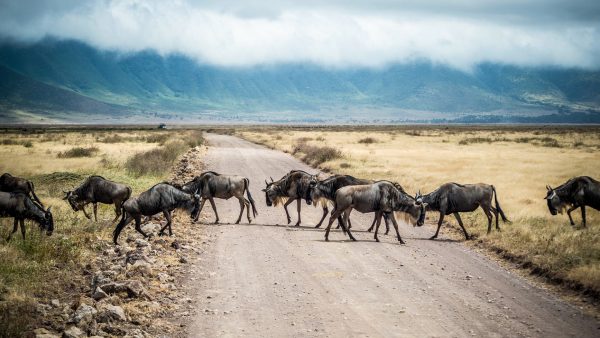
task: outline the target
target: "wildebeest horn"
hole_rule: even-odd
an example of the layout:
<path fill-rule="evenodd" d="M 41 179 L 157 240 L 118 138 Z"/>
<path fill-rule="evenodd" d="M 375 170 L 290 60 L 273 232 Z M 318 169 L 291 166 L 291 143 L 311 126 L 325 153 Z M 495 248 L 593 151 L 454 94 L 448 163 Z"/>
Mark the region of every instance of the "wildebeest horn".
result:
<path fill-rule="evenodd" d="M 265 180 L 265 184 L 268 186 L 269 183 L 268 183 L 266 179 Z"/>
<path fill-rule="evenodd" d="M 550 191 L 553 189 L 548 185 L 546 185 L 547 190 Z"/>
<path fill-rule="evenodd" d="M 48 213 L 52 212 L 51 211 L 51 206 L 49 206 L 46 211 Z"/>
<path fill-rule="evenodd" d="M 270 176 L 271 182 L 274 182 L 273 178 L 271 177 Z"/>

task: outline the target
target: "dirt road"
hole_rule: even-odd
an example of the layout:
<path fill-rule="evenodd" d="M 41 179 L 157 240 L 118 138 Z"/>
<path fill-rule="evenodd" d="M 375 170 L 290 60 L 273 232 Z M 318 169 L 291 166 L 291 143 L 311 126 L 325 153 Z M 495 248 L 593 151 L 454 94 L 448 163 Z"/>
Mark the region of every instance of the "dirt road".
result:
<path fill-rule="evenodd" d="M 286 226 L 284 209 L 266 206 L 263 193 L 264 179 L 270 176 L 277 179 L 292 169 L 302 169 L 312 173 L 316 171 L 287 154 L 267 149 L 231 136 L 207 135 L 211 147 L 206 157 L 205 169 L 230 174 L 240 174 L 249 177 L 251 190 L 260 214 L 252 225 L 242 224 L 202 225 L 207 235 L 207 250 L 193 268 L 193 278 L 187 287 L 197 306 L 197 313 L 188 324 L 189 335 L 194 337 L 227 336 L 301 337 L 310 336 L 429 337 L 433 336 L 454 337 L 476 336 L 495 337 L 519 336 L 556 337 L 590 337 L 600 335 L 600 323 L 544 290 L 538 288 L 463 245 L 443 238 L 436 241 L 425 240 L 434 232 L 432 226 L 417 228 L 401 224 L 400 231 L 408 245 L 399 245 L 393 236 L 380 236 L 381 243 L 374 242 L 372 234 L 365 232 L 373 216 L 353 213 L 354 233 L 359 242 L 351 242 L 339 231 L 333 231 L 328 242 L 323 242 L 324 230 L 313 228 L 322 211 L 302 203 L 302 227 Z M 216 200 L 221 222 L 234 222 L 239 212 L 238 200 Z M 215 219 L 208 202 L 202 213 L 207 222 Z M 296 220 L 295 203 L 289 206 L 293 225 Z"/>

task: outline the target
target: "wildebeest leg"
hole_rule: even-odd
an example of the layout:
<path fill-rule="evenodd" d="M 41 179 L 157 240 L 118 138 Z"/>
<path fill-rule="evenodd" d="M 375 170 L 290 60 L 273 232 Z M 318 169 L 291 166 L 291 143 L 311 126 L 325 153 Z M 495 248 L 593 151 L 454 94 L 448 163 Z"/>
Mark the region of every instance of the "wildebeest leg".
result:
<path fill-rule="evenodd" d="M 135 228 L 139 233 L 143 235 L 144 238 L 147 238 L 148 236 L 141 228 L 141 216 L 137 216 L 136 218 L 135 216 Z"/>
<path fill-rule="evenodd" d="M 445 212 L 441 211 L 440 212 L 440 216 L 438 222 L 438 226 L 436 231 L 434 235 L 431 237 L 429 238 L 432 240 L 438 237 L 439 231 L 441 227 L 443 220 Z"/>
<path fill-rule="evenodd" d="M 580 207 L 577 205 L 575 205 L 573 206 L 567 210 L 567 214 L 569 218 L 570 222 L 570 223 L 573 227 L 575 224 L 572 218 L 571 213 L 571 212 L 575 210 Z"/>
<path fill-rule="evenodd" d="M 377 213 L 375 213 L 375 215 L 371 225 L 368 229 L 367 231 L 370 232 L 372 231 L 378 219 Z"/>
<path fill-rule="evenodd" d="M 386 235 L 388 235 L 390 229 L 389 224 L 389 214 L 385 213 L 383 213 L 382 217 L 383 217 L 385 222 L 386 228 L 385 236 Z"/>
<path fill-rule="evenodd" d="M 375 217 L 374 222 L 376 222 L 376 225 L 374 235 L 374 239 L 377 241 L 375 242 L 379 242 L 378 236 L 378 232 L 381 221 L 381 217 L 382 213 L 378 211 L 378 212 L 375 213 Z"/>
<path fill-rule="evenodd" d="M 342 217 L 339 217 L 338 220 L 338 226 L 335 228 L 338 229 L 341 227 L 342 221 Z M 352 226 L 351 227 L 351 222 L 350 218 L 348 218 L 347 223 L 347 227 L 349 230 Z M 349 209 L 351 210 L 347 213 L 350 215 L 352 209 Z"/>
<path fill-rule="evenodd" d="M 399 230 L 397 222 L 393 213 L 393 212 L 389 214 L 389 218 L 391 218 L 391 220 L 397 234 L 398 241 L 402 244 L 406 244 L 405 243 L 402 239 L 399 233 Z"/>
<path fill-rule="evenodd" d="M 245 198 L 242 199 L 244 199 L 244 203 L 246 208 L 247 214 L 248 223 L 251 223 L 252 220 L 250 214 L 250 201 Z"/>
<path fill-rule="evenodd" d="M 18 219 L 16 218 L 14 218 L 14 226 L 12 232 L 8 234 L 7 241 L 10 241 L 12 236 L 16 231 L 17 233 L 18 227 Z"/>
<path fill-rule="evenodd" d="M 81 205 L 81 210 L 82 210 L 86 218 L 88 218 L 90 220 L 92 219 L 90 215 L 86 212 L 85 207 L 85 205 L 83 205 L 82 207 Z"/>
<path fill-rule="evenodd" d="M 20 225 L 22 237 L 23 240 L 25 240 L 26 236 L 26 231 L 25 226 L 24 219 L 20 219 Z"/>
<path fill-rule="evenodd" d="M 491 211 L 483 206 L 481 206 L 481 207 L 486 215 L 486 216 L 488 219 L 488 228 L 487 233 L 489 234 L 491 231 L 492 218 L 492 214 Z"/>
<path fill-rule="evenodd" d="M 241 220 L 243 213 L 243 209 L 244 211 L 245 204 L 243 200 L 243 197 L 238 197 L 238 199 L 240 206 L 240 213 L 238 218 L 235 224 L 239 224 L 239 223 Z"/>
<path fill-rule="evenodd" d="M 287 224 L 290 224 L 291 220 L 291 218 L 288 211 L 287 206 L 295 200 L 290 198 L 291 199 L 288 199 L 284 205 L 284 209 L 286 213 L 287 219 Z"/>
<path fill-rule="evenodd" d="M 499 231 L 500 231 L 498 215 L 499 215 L 498 210 L 495 208 L 490 206 L 490 209 L 493 214 L 495 218 L 495 222 L 496 230 Z"/>
<path fill-rule="evenodd" d="M 159 233 L 159 236 L 162 236 L 164 233 L 164 231 L 168 226 L 169 230 L 169 236 L 172 236 L 171 223 L 172 220 L 170 211 L 166 210 L 164 210 L 163 213 L 164 217 L 167 219 L 167 223 L 161 229 Z"/>
<path fill-rule="evenodd" d="M 121 215 L 121 209 L 118 205 L 122 203 L 115 203 L 115 210 L 116 216 L 111 222 L 111 224 L 118 220 L 118 219 Z"/>
<path fill-rule="evenodd" d="M 95 222 L 97 222 L 97 203 L 93 203 L 93 210 Z"/>
<path fill-rule="evenodd" d="M 327 213 L 328 215 L 328 211 L 329 211 L 327 206 L 324 206 L 323 209 L 323 214 L 321 219 L 317 225 L 316 224 L 315 228 L 319 228 L 322 224 L 322 223 L 326 217 Z"/>
<path fill-rule="evenodd" d="M 326 227 L 325 240 L 326 241 L 328 241 L 328 238 L 332 223 L 341 216 L 342 212 L 342 211 L 335 209 L 334 209 L 328 223 L 328 226 Z"/>
<path fill-rule="evenodd" d="M 352 241 L 356 241 L 356 240 L 351 233 L 349 228 L 346 227 L 352 209 L 350 208 L 345 211 L 343 221 L 341 226 L 344 233 L 347 233 L 349 237 Z"/>
<path fill-rule="evenodd" d="M 296 224 L 295 225 L 295 226 L 299 226 L 301 222 L 301 199 L 297 199 L 297 207 L 298 219 Z"/>
<path fill-rule="evenodd" d="M 209 201 L 215 213 L 216 219 L 214 223 L 214 224 L 218 224 L 219 222 L 219 218 L 215 203 L 213 198 L 212 197 L 208 197 Z"/>
<path fill-rule="evenodd" d="M 195 222 L 197 221 L 199 217 L 203 207 L 206 201 L 206 199 L 202 199 L 199 206 L 199 209 L 195 218 L 194 221 Z"/>
<path fill-rule="evenodd" d="M 583 204 L 581 207 L 582 221 L 583 227 L 586 227 L 586 216 L 585 207 Z"/>
<path fill-rule="evenodd" d="M 470 237 L 467 232 L 464 226 L 461 218 L 458 212 L 455 212 L 454 215 L 458 223 L 462 229 L 467 240 L 470 238 Z"/>
<path fill-rule="evenodd" d="M 117 240 L 120 234 L 120 233 L 124 228 L 126 226 L 135 218 L 131 216 L 127 216 L 127 213 L 123 216 L 123 218 L 120 223 L 118 223 L 113 233 L 113 242 L 116 246 L 117 244 Z M 126 215 L 127 217 L 125 218 Z"/>

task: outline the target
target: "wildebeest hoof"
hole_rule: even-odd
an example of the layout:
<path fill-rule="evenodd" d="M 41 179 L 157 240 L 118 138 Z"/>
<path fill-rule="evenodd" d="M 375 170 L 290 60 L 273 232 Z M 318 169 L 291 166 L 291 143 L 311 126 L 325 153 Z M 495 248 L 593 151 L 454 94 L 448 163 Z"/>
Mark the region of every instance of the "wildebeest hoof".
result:
<path fill-rule="evenodd" d="M 406 243 L 402 240 L 399 241 L 400 244 L 405 245 Z"/>
<path fill-rule="evenodd" d="M 380 242 L 378 238 L 375 238 L 376 243 L 377 242 Z"/>
<path fill-rule="evenodd" d="M 320 228 L 321 224 L 318 224 L 314 227 L 316 228 Z"/>
<path fill-rule="evenodd" d="M 435 236 L 432 236 L 428 239 L 433 240 L 434 240 L 438 237 L 434 235 Z"/>
<path fill-rule="evenodd" d="M 368 231 L 366 232 L 371 232 L 372 230 L 372 228 L 370 228 L 366 230 Z"/>
<path fill-rule="evenodd" d="M 158 235 L 160 237 L 164 236 L 164 233 L 163 232 L 159 232 Z"/>
<path fill-rule="evenodd" d="M 358 241 L 353 237 L 351 237 L 349 238 L 353 241 Z"/>
<path fill-rule="evenodd" d="M 300 223 L 299 222 L 294 225 L 296 226 L 300 226 Z"/>
<path fill-rule="evenodd" d="M 240 222 L 240 220 L 239 220 L 235 222 L 235 224 L 239 224 Z"/>

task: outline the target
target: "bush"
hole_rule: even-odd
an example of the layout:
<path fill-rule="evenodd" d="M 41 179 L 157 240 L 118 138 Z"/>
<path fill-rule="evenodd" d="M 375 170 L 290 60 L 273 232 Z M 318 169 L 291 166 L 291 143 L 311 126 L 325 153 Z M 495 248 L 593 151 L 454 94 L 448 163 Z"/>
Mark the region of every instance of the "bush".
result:
<path fill-rule="evenodd" d="M 63 152 L 58 153 L 58 158 L 70 158 L 87 157 L 91 157 L 95 155 L 99 150 L 100 149 L 94 146 L 93 146 L 91 147 L 86 148 L 80 147 L 75 147 Z"/>
<path fill-rule="evenodd" d="M 466 145 L 474 143 L 492 143 L 493 141 L 491 138 L 487 137 L 469 137 L 471 138 L 466 138 L 459 141 L 459 145 Z"/>
<path fill-rule="evenodd" d="M 342 157 L 342 153 L 337 149 L 327 146 L 322 147 L 310 145 L 304 142 L 298 142 L 294 147 L 292 151 L 293 154 L 301 153 L 305 155 L 302 157 L 303 161 L 304 161 L 314 166 L 316 166 L 328 161 Z"/>
<path fill-rule="evenodd" d="M 23 143 L 23 145 L 25 148 L 29 148 L 33 147 L 33 143 L 31 141 L 27 141 Z"/>
<path fill-rule="evenodd" d="M 368 144 L 377 143 L 378 141 L 378 140 L 372 137 L 367 137 L 359 140 L 358 143 L 364 144 Z"/>
<path fill-rule="evenodd" d="M 165 133 L 163 133 L 157 134 L 150 135 L 146 137 L 146 142 L 149 143 L 157 143 L 161 145 L 163 145 L 168 139 L 170 137 L 169 134 Z"/>
<path fill-rule="evenodd" d="M 125 166 L 129 173 L 135 176 L 152 175 L 161 175 L 167 172 L 171 167 L 180 154 L 182 154 L 188 147 L 183 141 L 175 141 L 166 144 L 161 147 L 144 152 L 139 153 L 132 156 L 126 161 Z"/>
<path fill-rule="evenodd" d="M 192 148 L 198 146 L 200 146 L 204 144 L 204 140 L 202 131 L 193 131 L 189 133 L 189 135 L 185 139 L 189 147 Z"/>
<path fill-rule="evenodd" d="M 556 139 L 548 137 L 546 137 L 541 139 L 542 143 L 542 146 L 547 147 L 551 147 L 560 148 L 561 146 L 559 142 Z"/>

